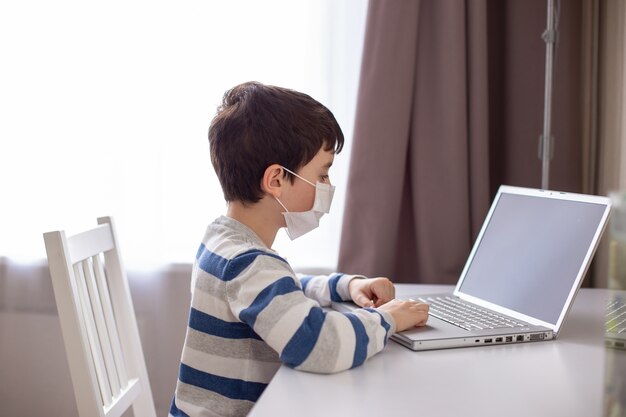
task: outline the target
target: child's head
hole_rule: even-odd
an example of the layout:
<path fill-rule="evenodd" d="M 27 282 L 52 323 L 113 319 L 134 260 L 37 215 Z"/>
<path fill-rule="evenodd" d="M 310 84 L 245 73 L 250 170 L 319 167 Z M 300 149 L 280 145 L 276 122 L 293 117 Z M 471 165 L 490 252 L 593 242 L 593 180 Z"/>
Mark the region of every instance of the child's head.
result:
<path fill-rule="evenodd" d="M 340 152 L 343 146 L 344 138 L 341 129 L 332 113 L 324 106 L 306 94 L 284 88 L 266 85 L 256 82 L 248 82 L 235 87 L 225 93 L 223 101 L 210 125 L 209 136 L 212 162 L 222 187 L 226 201 L 240 201 L 244 203 L 257 203 L 262 197 L 261 180 L 267 167 L 273 164 L 278 164 L 296 172 L 312 160 L 320 150 Z M 292 182 L 294 177 L 286 173 Z"/>

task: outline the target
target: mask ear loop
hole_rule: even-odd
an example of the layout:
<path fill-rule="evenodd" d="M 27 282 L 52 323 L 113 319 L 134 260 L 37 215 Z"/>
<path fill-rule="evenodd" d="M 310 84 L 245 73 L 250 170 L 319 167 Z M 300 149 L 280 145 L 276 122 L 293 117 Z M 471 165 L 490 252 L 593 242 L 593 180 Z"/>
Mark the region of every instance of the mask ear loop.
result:
<path fill-rule="evenodd" d="M 285 206 L 278 198 L 274 196 L 275 200 L 280 204 L 285 211 L 285 212 L 289 213 L 289 211 Z"/>
<path fill-rule="evenodd" d="M 289 211 L 286 207 L 278 198 L 279 197 L 273 196 L 274 198 L 280 205 L 285 211 L 285 212 L 289 213 Z M 289 170 L 283 166 L 281 165 L 279 165 L 281 168 L 297 176 L 298 175 L 294 173 Z"/>
<path fill-rule="evenodd" d="M 311 185 L 311 186 L 316 187 L 316 185 L 292 171 L 283 166 L 280 166 L 288 172 L 292 174 L 298 178 L 306 182 Z"/>

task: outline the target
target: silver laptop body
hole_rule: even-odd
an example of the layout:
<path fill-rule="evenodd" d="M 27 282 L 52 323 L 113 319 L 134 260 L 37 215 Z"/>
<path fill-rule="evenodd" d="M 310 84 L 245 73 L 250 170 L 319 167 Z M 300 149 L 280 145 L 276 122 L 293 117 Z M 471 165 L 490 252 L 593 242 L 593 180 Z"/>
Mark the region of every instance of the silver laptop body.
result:
<path fill-rule="evenodd" d="M 626 292 L 620 292 L 613 295 L 607 305 L 606 316 L 606 326 L 605 341 L 607 346 L 610 347 L 624 349 L 626 348 L 626 300 L 625 298 Z"/>
<path fill-rule="evenodd" d="M 556 338 L 585 275 L 605 226 L 610 212 L 610 199 L 603 197 L 506 186 L 500 186 L 453 293 L 406 296 L 431 304 L 430 316 L 426 326 L 394 334 L 392 339 L 413 350 L 425 350 L 551 340 Z M 333 303 L 333 309 L 347 311 L 357 306 L 350 303 Z"/>

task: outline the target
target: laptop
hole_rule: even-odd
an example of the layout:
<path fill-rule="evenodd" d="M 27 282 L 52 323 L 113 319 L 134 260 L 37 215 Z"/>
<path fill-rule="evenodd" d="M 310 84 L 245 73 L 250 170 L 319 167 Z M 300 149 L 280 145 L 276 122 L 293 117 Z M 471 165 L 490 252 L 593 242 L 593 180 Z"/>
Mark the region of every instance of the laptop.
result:
<path fill-rule="evenodd" d="M 456 286 L 452 293 L 407 296 L 430 304 L 430 316 L 426 326 L 394 334 L 391 339 L 413 350 L 424 350 L 552 340 L 557 337 L 587 270 L 607 222 L 611 206 L 610 199 L 605 197 L 505 186 L 500 186 Z M 332 308 L 346 312 L 358 307 L 352 303 L 333 303 Z"/>
<path fill-rule="evenodd" d="M 623 349 L 626 348 L 626 307 L 625 292 L 620 292 L 614 294 L 609 301 L 606 310 L 606 325 L 605 342 L 608 347 L 619 348 Z"/>

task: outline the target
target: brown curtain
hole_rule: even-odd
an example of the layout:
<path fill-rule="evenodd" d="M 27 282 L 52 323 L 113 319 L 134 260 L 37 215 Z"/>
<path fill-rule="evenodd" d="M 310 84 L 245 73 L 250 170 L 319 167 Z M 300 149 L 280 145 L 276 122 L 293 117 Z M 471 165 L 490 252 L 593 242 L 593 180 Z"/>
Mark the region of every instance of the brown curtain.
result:
<path fill-rule="evenodd" d="M 622 0 L 585 0 L 583 12 L 583 104 L 583 166 L 584 192 L 605 195 L 612 191 L 626 191 L 626 106 L 626 3 Z M 593 262 L 593 278 L 590 283 L 598 287 L 610 287 L 608 276 L 610 232 L 605 232 Z"/>
<path fill-rule="evenodd" d="M 541 182 L 541 162 L 538 158 L 538 137 L 542 130 L 543 112 L 545 45 L 541 37 L 546 25 L 546 0 L 393 0 L 371 0 L 369 5 L 347 196 L 338 267 L 342 271 L 389 277 L 396 282 L 449 283 L 456 282 L 499 184 L 539 187 Z M 551 163 L 550 188 L 577 192 L 581 190 L 581 145 L 580 50 L 581 0 L 563 0 L 561 8 L 553 103 L 553 133 L 556 142 L 554 158 Z"/>

